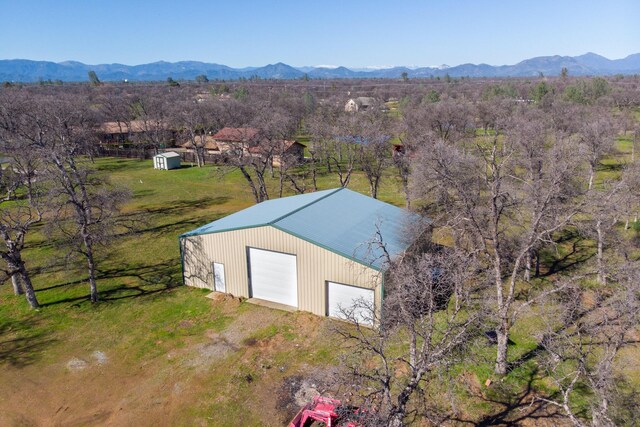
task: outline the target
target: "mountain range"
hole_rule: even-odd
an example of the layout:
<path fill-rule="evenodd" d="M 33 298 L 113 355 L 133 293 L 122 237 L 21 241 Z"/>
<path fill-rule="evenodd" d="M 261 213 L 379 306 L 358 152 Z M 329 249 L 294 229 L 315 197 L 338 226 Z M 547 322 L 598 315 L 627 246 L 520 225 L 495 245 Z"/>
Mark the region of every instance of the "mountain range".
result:
<path fill-rule="evenodd" d="M 630 55 L 623 59 L 611 60 L 593 53 L 577 56 L 545 56 L 528 59 L 513 65 L 464 64 L 451 67 L 446 66 L 411 68 L 401 66 L 388 68 L 366 70 L 341 67 L 295 67 L 282 63 L 271 64 L 261 67 L 233 68 L 225 65 L 193 61 L 169 62 L 162 61 L 146 64 L 132 66 L 120 64 L 109 64 L 89 65 L 75 61 L 55 62 L 18 59 L 0 60 L 0 81 L 19 82 L 36 82 L 42 80 L 60 80 L 65 82 L 88 81 L 88 71 L 94 71 L 101 81 L 161 81 L 170 77 L 175 80 L 192 80 L 204 74 L 209 80 L 232 80 L 244 78 L 279 79 L 297 79 L 306 77 L 316 79 L 357 78 L 400 78 L 405 72 L 409 78 L 452 77 L 532 77 L 542 74 L 550 76 L 559 75 L 563 67 L 568 70 L 569 75 L 578 76 L 610 75 L 617 74 L 640 74 L 640 53 Z"/>

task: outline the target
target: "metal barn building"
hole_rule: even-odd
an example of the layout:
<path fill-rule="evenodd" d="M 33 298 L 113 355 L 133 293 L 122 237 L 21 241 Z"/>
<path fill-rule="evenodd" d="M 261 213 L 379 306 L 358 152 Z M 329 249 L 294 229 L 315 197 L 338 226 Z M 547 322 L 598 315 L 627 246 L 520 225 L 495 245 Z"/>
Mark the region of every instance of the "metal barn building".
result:
<path fill-rule="evenodd" d="M 184 284 L 243 297 L 264 300 L 324 316 L 341 317 L 340 307 L 349 307 L 355 299 L 361 298 L 373 304 L 378 313 L 383 296 L 385 257 L 381 244 L 371 244 L 382 237 L 387 252 L 393 257 L 404 251 L 411 243 L 404 235 L 404 227 L 407 221 L 415 216 L 402 209 L 344 188 L 340 188 L 266 201 L 203 226 L 180 236 Z"/>
<path fill-rule="evenodd" d="M 158 154 L 153 157 L 154 169 L 160 169 L 167 170 L 180 168 L 181 162 L 181 158 L 179 153 L 173 152 L 167 152 Z"/>

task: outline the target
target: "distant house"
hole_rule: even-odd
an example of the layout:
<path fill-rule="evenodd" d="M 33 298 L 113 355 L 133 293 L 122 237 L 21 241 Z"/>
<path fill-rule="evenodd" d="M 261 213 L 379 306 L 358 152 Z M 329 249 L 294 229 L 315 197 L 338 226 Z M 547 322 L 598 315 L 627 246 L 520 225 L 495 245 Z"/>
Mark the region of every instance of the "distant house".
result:
<path fill-rule="evenodd" d="M 198 147 L 203 149 L 209 154 L 221 154 L 220 150 L 213 136 L 214 135 L 206 135 L 203 143 L 200 135 L 196 137 L 196 143 Z M 180 144 L 180 147 L 192 151 L 196 148 L 190 139 Z"/>
<path fill-rule="evenodd" d="M 344 108 L 345 112 L 352 112 L 365 111 L 371 108 L 376 103 L 376 99 L 371 97 L 359 97 L 354 99 L 353 98 L 348 100 Z"/>
<path fill-rule="evenodd" d="M 213 99 L 213 95 L 209 92 L 203 92 L 201 93 L 197 93 L 194 97 L 195 102 L 200 103 L 210 101 Z"/>
<path fill-rule="evenodd" d="M 250 147 L 248 151 L 252 154 L 261 154 L 265 149 L 271 152 L 272 158 L 272 166 L 279 167 L 282 165 L 289 165 L 301 163 L 304 158 L 304 152 L 305 146 L 297 141 L 282 140 L 271 143 L 269 147 L 265 147 L 264 143 L 253 147 Z"/>
<path fill-rule="evenodd" d="M 97 133 L 101 143 L 107 145 L 119 145 L 131 140 L 135 135 L 144 132 L 145 128 L 143 122 L 139 120 L 134 120 L 132 121 L 123 121 L 105 122 L 101 124 L 97 130 Z"/>
<path fill-rule="evenodd" d="M 284 147 L 283 155 L 278 154 L 274 156 L 273 161 L 273 166 L 279 166 L 283 162 L 301 163 L 304 159 L 304 152 L 305 146 L 297 141 L 283 141 Z"/>
<path fill-rule="evenodd" d="M 181 162 L 181 158 L 179 153 L 173 152 L 165 152 L 154 156 L 153 159 L 154 169 L 168 170 L 180 168 Z"/>
<path fill-rule="evenodd" d="M 221 154 L 233 152 L 240 150 L 246 154 L 255 155 L 259 155 L 268 154 L 272 156 L 272 161 L 273 165 L 278 167 L 283 163 L 298 163 L 302 161 L 304 157 L 304 150 L 305 146 L 296 141 L 284 140 L 268 140 L 257 128 L 235 128 L 225 127 L 211 137 L 213 143 L 215 143 Z"/>
<path fill-rule="evenodd" d="M 175 132 L 169 128 L 165 122 L 148 120 L 133 120 L 131 121 L 123 121 L 105 122 L 101 124 L 97 130 L 97 134 L 101 144 L 106 145 L 121 145 L 134 140 L 138 137 L 146 132 L 150 132 L 159 131 L 167 133 L 167 142 L 173 141 Z"/>
<path fill-rule="evenodd" d="M 260 140 L 260 131 L 255 128 L 237 128 L 225 127 L 212 136 L 213 141 L 221 152 L 223 153 L 241 148 L 243 151 L 248 152 L 250 147 L 257 146 Z"/>

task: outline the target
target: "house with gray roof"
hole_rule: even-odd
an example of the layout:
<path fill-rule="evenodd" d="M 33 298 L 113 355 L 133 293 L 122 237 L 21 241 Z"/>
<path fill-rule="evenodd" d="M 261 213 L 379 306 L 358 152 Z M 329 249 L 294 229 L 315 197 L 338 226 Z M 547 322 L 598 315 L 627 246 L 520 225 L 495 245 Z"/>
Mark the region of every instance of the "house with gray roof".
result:
<path fill-rule="evenodd" d="M 376 99 L 371 97 L 358 97 L 354 99 L 349 99 L 345 105 L 344 112 L 352 112 L 365 111 L 372 108 L 375 103 L 376 103 Z"/>
<path fill-rule="evenodd" d="M 412 243 L 405 230 L 409 222 L 418 220 L 418 216 L 405 210 L 344 188 L 339 188 L 266 201 L 195 229 L 180 236 L 180 242 L 184 283 L 188 285 L 286 306 L 324 316 L 343 317 L 342 310 L 352 306 L 355 301 L 364 302 L 373 310 L 368 312 L 361 307 L 357 313 L 361 322 L 373 324 L 374 313 L 378 315 L 384 294 L 384 273 L 389 260 L 402 254 Z"/>

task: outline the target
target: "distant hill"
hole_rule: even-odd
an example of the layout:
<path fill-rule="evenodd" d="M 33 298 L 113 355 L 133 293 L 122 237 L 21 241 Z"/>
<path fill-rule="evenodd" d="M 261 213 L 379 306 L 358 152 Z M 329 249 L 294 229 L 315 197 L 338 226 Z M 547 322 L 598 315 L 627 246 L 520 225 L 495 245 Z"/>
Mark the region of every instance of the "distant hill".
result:
<path fill-rule="evenodd" d="M 449 77 L 530 77 L 537 76 L 541 73 L 549 76 L 559 75 L 563 67 L 568 69 L 569 74 L 575 76 L 625 74 L 640 74 L 640 53 L 627 56 L 623 59 L 611 60 L 591 52 L 575 57 L 565 56 L 546 56 L 527 59 L 514 65 L 463 64 L 451 67 L 428 67 L 416 68 L 398 67 L 370 70 L 352 70 L 345 67 L 328 68 L 324 67 L 295 67 L 282 63 L 271 64 L 261 67 L 232 68 L 225 65 L 192 61 L 184 61 L 173 63 L 162 61 L 146 64 L 132 66 L 120 64 L 109 64 L 89 65 L 74 61 L 67 61 L 59 63 L 19 59 L 9 60 L 0 60 L 0 81 L 23 82 L 36 82 L 40 80 L 88 81 L 87 72 L 94 70 L 102 81 L 161 81 L 170 77 L 176 80 L 192 80 L 199 75 L 204 75 L 211 80 L 231 80 L 245 78 L 280 79 L 296 79 L 304 77 L 323 79 L 346 78 L 399 78 L 405 71 L 410 78 Z"/>

